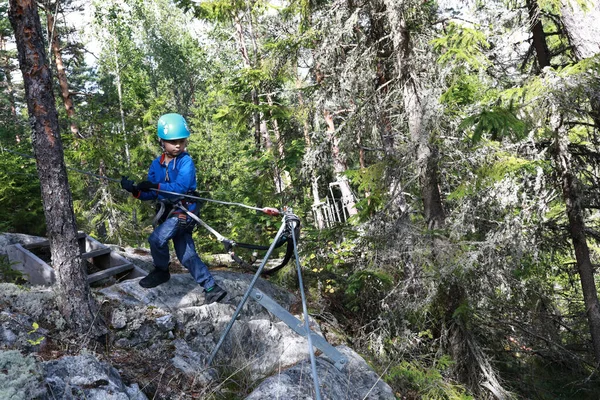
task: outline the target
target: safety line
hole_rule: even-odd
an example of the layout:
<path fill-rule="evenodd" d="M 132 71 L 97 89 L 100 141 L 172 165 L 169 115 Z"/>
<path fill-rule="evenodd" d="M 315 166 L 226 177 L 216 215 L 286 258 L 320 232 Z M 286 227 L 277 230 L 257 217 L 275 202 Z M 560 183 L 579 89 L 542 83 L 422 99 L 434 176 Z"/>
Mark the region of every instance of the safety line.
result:
<path fill-rule="evenodd" d="M 267 207 L 262 208 L 246 205 L 242 203 L 231 202 L 223 201 L 200 197 L 157 189 L 150 189 L 152 190 L 161 193 L 179 196 L 192 199 L 226 205 L 243 207 L 249 209 L 262 212 L 272 216 L 279 216 L 280 212 L 277 208 Z M 100 179 L 118 183 L 121 183 L 120 179 L 113 178 L 93 173 L 72 167 L 66 166 L 67 169 Z M 21 153 L 1 147 L 0 148 L 2 151 L 6 151 L 27 158 L 35 159 L 35 157 L 33 156 Z"/>
<path fill-rule="evenodd" d="M 280 215 L 280 211 L 276 208 L 266 207 L 262 208 L 246 205 L 242 203 L 230 202 L 204 198 L 191 195 L 183 194 L 175 192 L 167 191 L 159 189 L 149 189 L 161 193 L 174 195 L 181 196 L 188 198 L 221 204 L 225 205 L 229 205 L 242 207 L 253 210 L 263 212 L 269 215 L 276 216 Z"/>

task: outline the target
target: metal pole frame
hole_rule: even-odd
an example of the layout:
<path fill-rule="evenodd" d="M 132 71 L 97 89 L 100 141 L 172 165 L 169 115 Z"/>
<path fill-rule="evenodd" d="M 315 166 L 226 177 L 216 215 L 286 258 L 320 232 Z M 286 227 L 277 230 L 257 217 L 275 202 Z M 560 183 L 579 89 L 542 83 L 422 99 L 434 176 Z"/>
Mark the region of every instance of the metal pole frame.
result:
<path fill-rule="evenodd" d="M 310 330 L 307 303 L 303 285 L 301 270 L 297 248 L 297 240 L 294 227 L 301 221 L 293 214 L 286 212 L 279 230 L 248 287 L 246 292 L 237 307 L 231 319 L 222 334 L 217 344 L 207 360 L 207 367 L 211 365 L 240 313 L 248 298 L 252 295 L 253 299 L 282 321 L 297 333 L 307 338 L 308 348 L 315 390 L 316 399 L 321 400 L 319 381 L 316 368 L 316 361 L 313 346 L 323 351 L 333 361 L 336 368 L 342 371 L 348 360 L 334 347 L 323 338 Z M 299 282 L 299 287 L 301 294 L 304 318 L 303 329 L 300 321 L 272 299 L 254 287 L 260 275 L 278 240 L 288 225 L 290 225 Z"/>
<path fill-rule="evenodd" d="M 216 346 L 213 350 L 207 362 L 207 366 L 210 366 L 228 334 L 246 302 L 264 267 L 268 259 L 275 248 L 276 244 L 286 228 L 286 215 L 283 219 L 283 222 L 273 241 L 255 274 L 246 292 L 238 305 L 236 310 L 221 336 L 221 337 Z"/>

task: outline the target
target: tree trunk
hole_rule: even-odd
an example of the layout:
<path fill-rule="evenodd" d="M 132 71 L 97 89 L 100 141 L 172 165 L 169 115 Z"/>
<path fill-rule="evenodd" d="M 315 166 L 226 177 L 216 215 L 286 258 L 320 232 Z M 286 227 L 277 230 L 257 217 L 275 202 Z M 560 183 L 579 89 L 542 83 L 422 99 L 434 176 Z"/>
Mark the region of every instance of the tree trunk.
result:
<path fill-rule="evenodd" d="M 59 83 L 61 96 L 70 122 L 70 129 L 72 134 L 76 137 L 81 137 L 77 123 L 74 121 L 75 115 L 75 110 L 70 91 L 67 76 L 65 70 L 61 52 L 59 35 L 55 23 L 55 19 L 50 9 L 46 9 L 46 13 L 47 23 L 51 38 L 51 47 L 54 57 L 57 70 L 57 76 Z"/>
<path fill-rule="evenodd" d="M 272 110 L 274 103 L 271 94 L 266 95 L 268 105 L 271 109 L 269 115 L 273 128 L 273 131 L 277 149 L 277 153 L 274 153 L 275 157 L 274 173 L 275 179 L 275 187 L 276 193 L 281 193 L 286 189 L 291 186 L 291 180 L 290 173 L 286 170 L 280 168 L 280 161 L 285 159 L 285 151 L 284 140 L 282 136 L 277 118 L 274 117 Z"/>
<path fill-rule="evenodd" d="M 238 44 L 238 48 L 242 57 L 242 60 L 245 68 L 252 68 L 252 64 L 250 60 L 244 34 L 244 28 L 241 19 L 236 15 L 233 20 L 236 29 Z M 258 91 L 254 87 L 250 93 L 252 102 L 255 108 L 252 114 L 255 143 L 257 150 L 260 150 L 261 139 L 261 121 L 260 116 L 257 110 L 259 105 Z"/>
<path fill-rule="evenodd" d="M 20 67 L 22 71 L 29 114 L 32 126 L 32 139 L 41 189 L 48 236 L 50 241 L 52 262 L 57 277 L 58 301 L 61 312 L 73 330 L 82 334 L 89 333 L 97 337 L 107 332 L 102 319 L 98 314 L 98 307 L 91 293 L 82 264 L 77 237 L 77 232 L 72 203 L 63 156 L 63 150 L 58 125 L 58 119 L 52 87 L 52 77 L 44 47 L 44 40 L 40 21 L 35 2 L 24 0 L 10 0 L 9 18 L 14 31 L 18 50 Z"/>
<path fill-rule="evenodd" d="M 594 267 L 591 261 L 585 231 L 584 211 L 581 206 L 582 199 L 576 175 L 572 169 L 570 154 L 568 150 L 568 136 L 561 121 L 553 125 L 555 136 L 555 160 L 561 183 L 569 224 L 569 232 L 573 243 L 586 311 L 593 347 L 593 353 L 597 364 L 600 364 L 600 306 L 594 276 Z"/>
<path fill-rule="evenodd" d="M 412 73 L 411 60 L 413 56 L 410 34 L 407 24 L 398 6 L 394 0 L 385 0 L 386 10 L 391 28 L 391 35 L 396 56 L 396 64 L 403 92 L 404 107 L 411 139 L 415 149 L 417 167 L 424 214 L 429 229 L 438 229 L 443 227 L 445 223 L 445 214 L 442 203 L 439 187 L 437 149 L 433 146 L 429 131 L 426 128 L 425 112 L 420 88 Z"/>
<path fill-rule="evenodd" d="M 583 11 L 577 2 L 561 0 L 561 19 L 563 23 L 566 34 L 572 46 L 576 58 L 580 60 L 600 54 L 600 26 L 598 22 L 600 19 L 600 2 L 596 0 L 590 0 L 585 3 L 587 7 L 586 11 Z M 591 92 L 590 94 L 591 116 L 595 124 L 597 129 L 600 129 L 600 90 L 590 87 Z"/>
<path fill-rule="evenodd" d="M 561 179 L 563 194 L 567 208 L 570 232 L 574 247 L 586 310 L 593 346 L 595 360 L 600 366 L 600 308 L 594 276 L 594 268 L 591 262 L 585 231 L 584 211 L 581 207 L 581 201 L 576 178 L 571 169 L 570 158 L 566 141 L 568 136 L 566 132 L 559 132 L 562 128 L 559 123 L 555 130 L 557 151 L 556 157 Z M 562 0 L 561 5 L 561 18 L 567 35 L 573 47 L 574 53 L 578 60 L 595 56 L 600 53 L 600 28 L 598 24 L 600 17 L 600 2 L 593 0 L 586 2 L 588 8 L 584 13 L 577 2 Z M 596 91 L 590 92 L 591 116 L 597 128 L 600 127 L 600 92 Z"/>
<path fill-rule="evenodd" d="M 318 229 L 322 229 L 325 228 L 325 216 L 321 207 L 321 202 L 318 187 L 318 178 L 314 165 L 309 166 L 310 172 L 311 191 L 313 199 L 312 209 L 315 220 L 315 224 Z M 306 145 L 306 154 L 311 151 L 312 142 L 310 134 L 310 130 L 309 117 L 311 113 L 305 103 L 301 91 L 298 89 L 298 99 L 301 110 L 301 116 L 303 128 L 303 135 Z M 296 83 L 296 88 L 299 89 L 301 88 L 300 80 L 297 76 Z"/>
<path fill-rule="evenodd" d="M 128 141 L 129 142 L 126 129 L 125 118 L 122 89 L 121 72 L 118 52 L 115 45 L 114 59 L 115 57 L 115 74 L 117 90 L 121 123 L 121 133 L 122 131 L 125 147 L 125 151 L 127 166 L 130 167 L 131 160 Z"/>
<path fill-rule="evenodd" d="M 543 29 L 543 25 L 539 17 L 540 11 L 536 0 L 527 0 L 527 6 L 530 20 L 529 23 L 533 37 L 533 45 L 535 50 L 539 68 L 541 70 L 545 67 L 550 66 L 550 56 L 545 33 Z"/>

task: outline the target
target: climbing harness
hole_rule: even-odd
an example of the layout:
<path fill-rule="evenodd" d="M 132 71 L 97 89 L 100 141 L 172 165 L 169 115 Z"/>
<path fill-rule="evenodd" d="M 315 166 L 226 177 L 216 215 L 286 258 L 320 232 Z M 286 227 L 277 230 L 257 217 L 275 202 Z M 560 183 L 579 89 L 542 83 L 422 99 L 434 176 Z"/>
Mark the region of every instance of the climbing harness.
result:
<path fill-rule="evenodd" d="M 183 210 L 178 207 L 179 203 L 188 207 L 194 203 L 196 206 L 193 212 L 194 215 L 198 216 L 200 210 L 206 202 L 203 200 L 197 200 L 193 201 L 187 200 L 180 196 L 179 197 L 163 199 L 157 202 L 156 211 L 155 215 L 152 221 L 152 225 L 154 228 L 158 225 L 162 223 L 167 219 L 177 214 L 182 215 Z M 197 191 L 193 191 L 189 194 L 198 197 Z"/>

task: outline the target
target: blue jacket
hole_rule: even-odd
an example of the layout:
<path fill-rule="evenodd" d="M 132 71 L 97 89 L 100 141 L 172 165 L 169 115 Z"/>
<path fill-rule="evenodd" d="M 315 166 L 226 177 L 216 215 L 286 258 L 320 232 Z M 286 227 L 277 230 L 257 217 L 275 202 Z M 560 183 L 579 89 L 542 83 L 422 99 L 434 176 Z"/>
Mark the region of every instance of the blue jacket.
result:
<path fill-rule="evenodd" d="M 167 166 L 164 161 L 165 157 L 164 154 L 154 159 L 149 168 L 148 175 L 148 180 L 159 185 L 159 190 L 179 193 L 184 194 L 188 194 L 196 189 L 196 176 L 194 163 L 190 155 L 186 152 L 181 152 L 176 158 L 171 160 Z M 141 200 L 162 200 L 177 197 L 173 195 L 161 193 L 152 191 L 140 191 L 136 197 Z"/>

